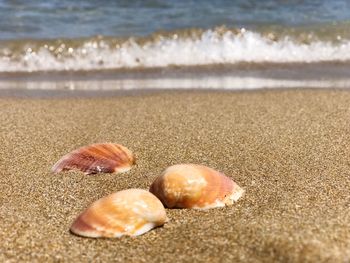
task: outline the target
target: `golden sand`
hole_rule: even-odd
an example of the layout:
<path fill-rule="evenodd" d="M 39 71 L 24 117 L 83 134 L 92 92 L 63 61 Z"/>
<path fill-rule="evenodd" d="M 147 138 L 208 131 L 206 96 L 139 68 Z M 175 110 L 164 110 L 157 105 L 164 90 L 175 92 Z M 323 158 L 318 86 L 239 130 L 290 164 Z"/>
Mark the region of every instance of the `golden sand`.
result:
<path fill-rule="evenodd" d="M 66 262 L 247 262 L 350 262 L 350 92 L 337 90 L 276 90 L 247 92 L 166 92 L 106 98 L 61 99 L 57 98 L 0 99 L 1 142 L 0 151 L 0 262 L 38 261 L 43 262 L 59 261 Z M 158 228 L 138 237 L 125 237 L 118 239 L 90 239 L 70 235 L 69 228 L 75 217 L 93 201 L 110 193 L 129 188 L 148 188 L 152 182 L 166 167 L 178 163 L 194 163 L 203 164 L 224 172 L 246 190 L 245 196 L 234 206 L 203 211 L 175 209 L 166 209 L 170 220 L 164 227 Z M 102 174 L 89 176 L 73 171 L 53 175 L 49 169 L 62 156 L 73 149 L 96 142 L 115 142 L 125 145 L 137 155 L 138 163 L 130 172 L 123 174 Z"/>

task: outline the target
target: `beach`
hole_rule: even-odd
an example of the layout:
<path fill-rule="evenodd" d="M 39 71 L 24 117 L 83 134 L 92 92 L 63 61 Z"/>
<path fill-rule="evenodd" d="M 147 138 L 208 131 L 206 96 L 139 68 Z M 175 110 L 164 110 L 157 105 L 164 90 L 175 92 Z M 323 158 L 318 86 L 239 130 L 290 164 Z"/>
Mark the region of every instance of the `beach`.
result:
<path fill-rule="evenodd" d="M 1 142 L 0 175 L 0 262 L 245 262 L 350 262 L 350 90 L 324 89 L 263 89 L 251 91 L 163 91 L 122 93 L 106 97 L 92 96 L 41 96 L 19 97 L 6 94 L 0 97 Z M 224 173 L 245 189 L 245 195 L 231 207 L 206 210 L 166 209 L 170 222 L 139 237 L 125 237 L 114 239 L 95 239 L 78 237 L 69 232 L 70 224 L 90 203 L 110 193 L 129 188 L 148 189 L 153 180 L 167 167 L 179 163 L 194 163 L 206 165 Z M 77 171 L 53 174 L 50 170 L 54 163 L 65 154 L 79 147 L 98 142 L 115 142 L 126 146 L 137 155 L 137 164 L 128 173 L 87 175 Z"/>

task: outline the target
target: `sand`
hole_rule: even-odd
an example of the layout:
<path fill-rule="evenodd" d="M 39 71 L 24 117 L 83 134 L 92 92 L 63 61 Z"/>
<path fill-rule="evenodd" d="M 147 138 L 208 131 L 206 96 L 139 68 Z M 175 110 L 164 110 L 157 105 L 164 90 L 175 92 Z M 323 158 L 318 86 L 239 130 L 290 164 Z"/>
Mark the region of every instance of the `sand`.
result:
<path fill-rule="evenodd" d="M 0 262 L 225 262 L 350 262 L 350 92 L 342 90 L 263 90 L 246 92 L 167 92 L 99 98 L 0 98 L 1 143 L 0 174 Z M 73 236 L 69 231 L 70 225 L 77 215 L 93 201 L 112 192 L 129 188 L 148 188 L 154 178 L 168 166 L 179 163 L 194 163 L 203 164 L 219 170 L 231 177 L 246 190 L 246 195 L 233 206 L 204 211 L 175 209 L 167 211 L 170 222 L 137 238 L 127 237 L 116 239 L 92 239 Z M 90 176 L 74 171 L 53 175 L 49 169 L 61 156 L 78 147 L 96 142 L 117 142 L 133 150 L 138 158 L 138 163 L 130 172 L 123 174 L 102 174 Z"/>

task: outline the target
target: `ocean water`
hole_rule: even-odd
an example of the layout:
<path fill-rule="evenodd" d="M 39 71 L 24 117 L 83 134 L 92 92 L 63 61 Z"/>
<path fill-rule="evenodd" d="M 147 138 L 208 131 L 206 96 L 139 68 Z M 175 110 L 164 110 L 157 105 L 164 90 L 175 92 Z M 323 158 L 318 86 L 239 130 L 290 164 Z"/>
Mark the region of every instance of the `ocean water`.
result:
<path fill-rule="evenodd" d="M 184 1 L 140 1 L 133 0 L 117 1 L 84 1 L 50 0 L 46 1 L 0 0 L 0 88 L 85 89 L 175 88 L 219 88 L 238 89 L 268 87 L 349 87 L 350 73 L 350 1 L 340 0 L 328 1 L 324 0 L 292 1 L 286 0 Z M 99 85 L 87 85 L 92 81 L 98 81 Z"/>

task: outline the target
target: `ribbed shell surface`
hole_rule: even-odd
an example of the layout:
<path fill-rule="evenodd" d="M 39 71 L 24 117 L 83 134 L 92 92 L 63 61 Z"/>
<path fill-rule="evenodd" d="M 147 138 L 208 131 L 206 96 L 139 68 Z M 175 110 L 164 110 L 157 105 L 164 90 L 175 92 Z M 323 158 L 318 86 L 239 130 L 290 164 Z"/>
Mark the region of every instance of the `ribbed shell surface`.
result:
<path fill-rule="evenodd" d="M 123 235 L 127 235 L 134 236 L 142 234 L 153 228 L 164 224 L 167 220 L 165 210 L 162 204 L 154 195 L 147 191 L 139 189 L 128 189 L 107 196 L 98 200 L 90 205 L 83 213 L 81 213 L 71 226 L 71 231 L 78 235 L 88 237 L 119 237 Z"/>
<path fill-rule="evenodd" d="M 64 156 L 53 166 L 52 171 L 56 173 L 66 170 L 76 169 L 88 174 L 121 172 L 129 170 L 135 162 L 135 158 L 132 152 L 125 147 L 121 145 L 112 143 L 101 143 L 99 144 L 95 144 L 83 147 L 73 151 Z"/>

